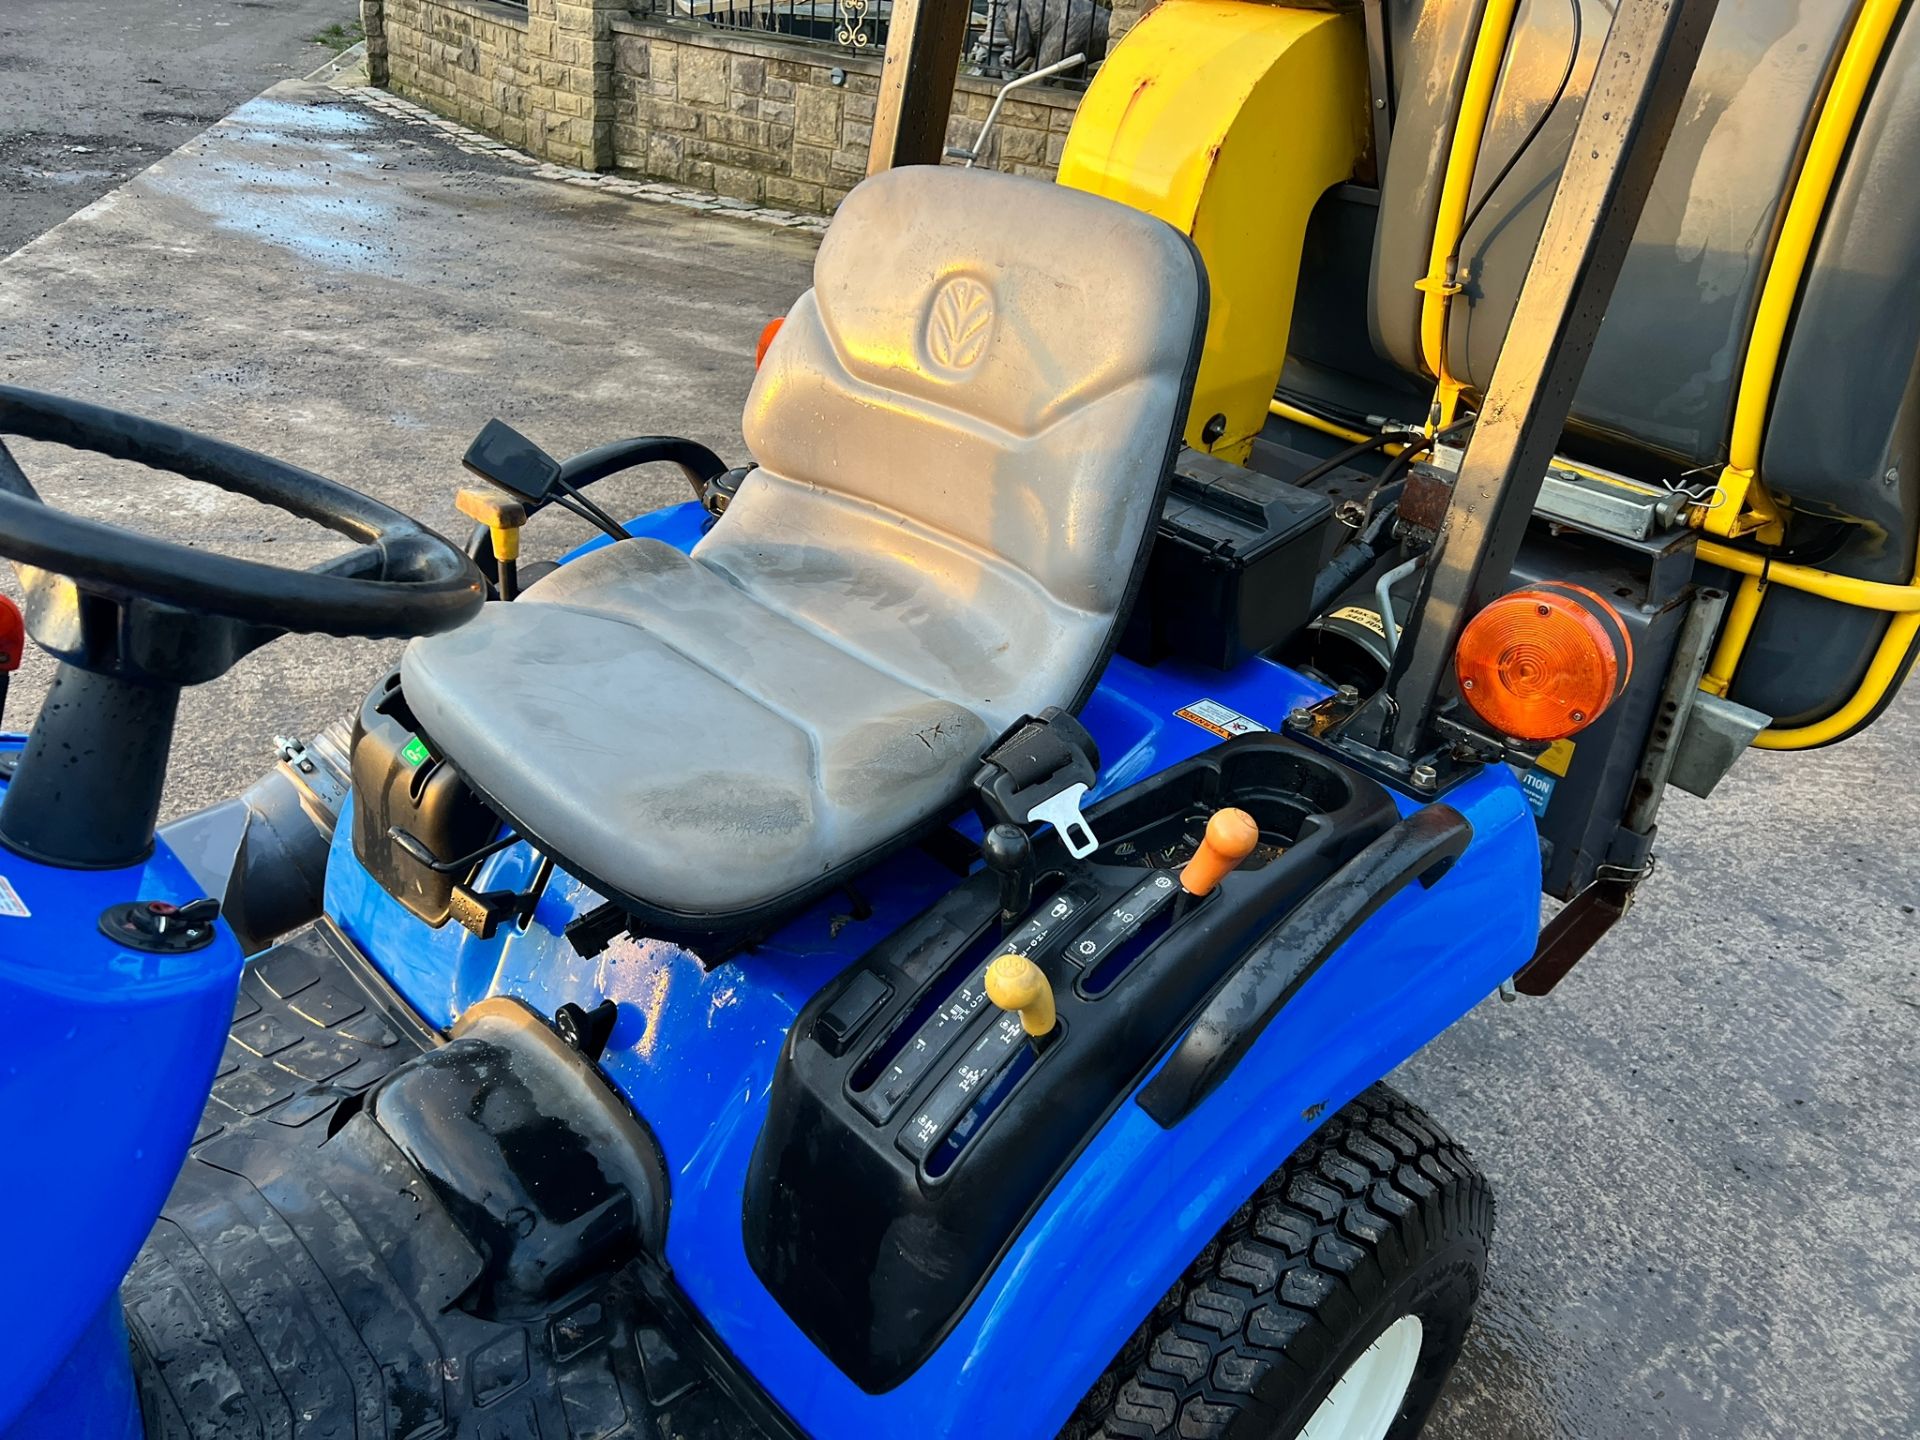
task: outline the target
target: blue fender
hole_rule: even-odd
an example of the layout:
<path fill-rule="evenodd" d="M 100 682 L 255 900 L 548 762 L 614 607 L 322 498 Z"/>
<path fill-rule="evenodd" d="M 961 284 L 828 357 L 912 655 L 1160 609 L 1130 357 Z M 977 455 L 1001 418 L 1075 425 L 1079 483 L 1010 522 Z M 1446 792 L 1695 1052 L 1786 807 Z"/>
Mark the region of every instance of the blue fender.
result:
<path fill-rule="evenodd" d="M 128 1333 L 117 1289 L 106 1298 L 37 1395 L 29 1399 L 10 1426 L 0 1426 L 0 1436 L 13 1440 L 140 1440 L 144 1432 L 131 1366 Z"/>
<path fill-rule="evenodd" d="M 1143 1316 L 1232 1212 L 1335 1109 L 1411 1055 L 1510 976 L 1531 955 L 1537 933 L 1539 865 L 1535 826 L 1516 780 L 1493 766 L 1446 795 L 1475 829 L 1470 849 L 1432 889 L 1408 888 L 1378 911 L 1302 989 L 1219 1088 L 1173 1129 L 1162 1129 L 1132 1101 L 1121 1106 L 1065 1174 L 950 1333 L 917 1373 L 884 1394 L 864 1393 L 813 1346 L 762 1285 L 745 1258 L 741 1214 L 744 1183 L 779 1052 L 798 1009 L 862 951 L 940 896 L 952 876 L 918 851 L 896 855 L 867 879 L 872 919 L 844 925 L 844 900 L 828 897 L 750 954 L 710 971 L 675 945 L 621 938 L 592 960 L 579 957 L 562 935 L 565 924 L 600 898 L 565 876 L 555 876 L 527 925 L 483 942 L 455 925 L 429 931 L 381 890 L 354 858 L 344 817 L 329 868 L 327 910 L 425 1018 L 442 1027 L 486 995 L 517 995 L 541 1011 L 614 999 L 620 1012 L 602 1067 L 660 1140 L 673 1182 L 666 1256 L 679 1286 L 759 1383 L 805 1430 L 825 1438 L 1049 1433 L 1064 1421 Z M 1102 794 L 1123 787 L 1217 743 L 1219 737 L 1175 713 L 1206 698 L 1268 728 L 1324 691 L 1283 666 L 1256 659 L 1229 673 L 1166 664 L 1149 670 L 1116 658 L 1082 717 L 1103 749 Z M 691 504 L 644 518 L 633 529 L 687 548 L 705 519 Z M 529 879 L 535 860 L 518 845 L 489 860 L 480 888 L 504 888 Z"/>
<path fill-rule="evenodd" d="M 0 906 L 0 1014 L 7 1024 L 0 1064 L 0 1199 L 10 1224 L 6 1265 L 0 1267 L 0 1434 L 114 1437 L 125 1433 L 133 1398 L 117 1290 L 179 1170 L 200 1119 L 226 1039 L 242 964 L 239 946 L 223 927 L 207 949 L 167 957 L 128 950 L 103 934 L 92 920 L 111 904 L 138 899 L 186 903 L 203 895 L 185 867 L 160 841 L 144 865 L 94 872 L 45 867 L 0 850 L 0 874 L 19 903 Z"/>

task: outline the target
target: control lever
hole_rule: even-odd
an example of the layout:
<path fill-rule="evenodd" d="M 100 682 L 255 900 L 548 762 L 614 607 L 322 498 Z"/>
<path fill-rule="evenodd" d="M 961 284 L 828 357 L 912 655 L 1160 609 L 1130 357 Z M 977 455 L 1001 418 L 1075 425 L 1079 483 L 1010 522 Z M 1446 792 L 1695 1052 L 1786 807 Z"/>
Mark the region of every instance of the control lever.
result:
<path fill-rule="evenodd" d="M 1016 951 L 998 956 L 988 967 L 985 974 L 985 988 L 989 999 L 1002 1010 L 1016 1013 L 1037 1055 L 1043 1050 L 1057 1032 L 1057 1012 L 1051 984 L 1039 966 L 1028 957 Z"/>
<path fill-rule="evenodd" d="M 1258 824 L 1247 811 L 1230 807 L 1218 810 L 1209 818 L 1200 847 L 1184 866 L 1179 877 L 1181 886 L 1188 896 L 1197 899 L 1212 893 L 1224 878 L 1242 863 L 1258 845 L 1260 836 Z"/>
<path fill-rule="evenodd" d="M 456 506 L 462 514 L 488 527 L 495 563 L 500 600 L 513 601 L 518 593 L 517 561 L 519 554 L 519 532 L 527 520 L 527 511 L 522 501 L 502 497 L 477 488 L 462 488 L 456 495 Z"/>
<path fill-rule="evenodd" d="M 1000 877 L 999 908 L 1003 932 L 1010 931 L 1031 905 L 1034 885 L 1033 851 L 1030 836 L 1016 825 L 1002 822 L 988 828 L 981 845 L 981 854 L 985 864 Z"/>

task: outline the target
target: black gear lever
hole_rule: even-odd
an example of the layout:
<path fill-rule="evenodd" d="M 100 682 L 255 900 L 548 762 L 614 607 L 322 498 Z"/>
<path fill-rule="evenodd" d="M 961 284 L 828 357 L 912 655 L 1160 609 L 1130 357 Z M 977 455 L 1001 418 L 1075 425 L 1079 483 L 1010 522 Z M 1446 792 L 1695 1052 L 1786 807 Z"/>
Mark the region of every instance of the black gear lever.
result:
<path fill-rule="evenodd" d="M 1034 882 L 1032 843 L 1027 833 L 1016 825 L 1003 822 L 991 826 L 983 837 L 981 852 L 984 863 L 1000 877 L 1000 916 L 1003 928 L 1010 929 L 1031 906 Z"/>

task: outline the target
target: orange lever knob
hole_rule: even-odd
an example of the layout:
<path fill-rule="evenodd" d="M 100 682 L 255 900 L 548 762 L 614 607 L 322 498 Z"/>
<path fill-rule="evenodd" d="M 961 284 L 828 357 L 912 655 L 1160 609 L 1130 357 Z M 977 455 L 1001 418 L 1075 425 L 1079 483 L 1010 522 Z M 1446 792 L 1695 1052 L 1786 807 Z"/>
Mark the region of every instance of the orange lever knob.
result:
<path fill-rule="evenodd" d="M 1180 880 L 1182 888 L 1192 896 L 1201 897 L 1211 893 L 1225 876 L 1246 859 L 1257 846 L 1260 837 L 1259 826 L 1246 811 L 1236 808 L 1223 808 L 1210 816 L 1201 845 L 1182 870 Z"/>

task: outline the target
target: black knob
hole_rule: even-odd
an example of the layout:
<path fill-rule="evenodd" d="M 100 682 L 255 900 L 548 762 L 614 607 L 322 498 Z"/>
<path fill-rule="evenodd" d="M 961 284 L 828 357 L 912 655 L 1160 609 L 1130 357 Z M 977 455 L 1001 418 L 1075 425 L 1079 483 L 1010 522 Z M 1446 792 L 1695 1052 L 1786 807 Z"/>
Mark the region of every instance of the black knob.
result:
<path fill-rule="evenodd" d="M 106 908 L 98 923 L 103 933 L 129 948 L 150 953 L 182 953 L 198 950 L 212 943 L 216 934 L 214 923 L 221 911 L 218 900 L 203 897 L 180 905 L 160 900 L 123 902 Z"/>
<path fill-rule="evenodd" d="M 981 851 L 984 863 L 1000 876 L 1000 907 L 1003 923 L 1010 925 L 1027 911 L 1031 903 L 1033 887 L 1033 857 L 1031 840 L 1025 831 L 1014 825 L 1003 822 L 989 828 L 982 840 Z"/>

